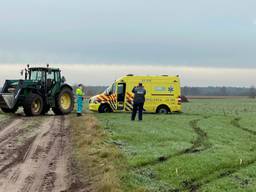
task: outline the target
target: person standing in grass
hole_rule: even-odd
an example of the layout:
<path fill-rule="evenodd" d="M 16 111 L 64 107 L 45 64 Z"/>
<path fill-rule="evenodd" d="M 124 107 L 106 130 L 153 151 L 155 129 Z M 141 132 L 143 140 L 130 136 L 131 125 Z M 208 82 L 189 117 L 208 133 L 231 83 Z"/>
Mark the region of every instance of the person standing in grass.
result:
<path fill-rule="evenodd" d="M 77 89 L 76 90 L 77 106 L 77 116 L 81 116 L 82 115 L 83 107 L 83 103 L 84 95 L 83 88 L 82 84 L 79 84 Z"/>
<path fill-rule="evenodd" d="M 140 122 L 142 119 L 143 112 L 143 108 L 145 100 L 146 91 L 141 82 L 140 82 L 137 87 L 134 87 L 132 91 L 134 93 L 133 108 L 132 113 L 131 120 L 134 121 L 136 116 L 137 111 L 139 111 L 138 118 Z"/>

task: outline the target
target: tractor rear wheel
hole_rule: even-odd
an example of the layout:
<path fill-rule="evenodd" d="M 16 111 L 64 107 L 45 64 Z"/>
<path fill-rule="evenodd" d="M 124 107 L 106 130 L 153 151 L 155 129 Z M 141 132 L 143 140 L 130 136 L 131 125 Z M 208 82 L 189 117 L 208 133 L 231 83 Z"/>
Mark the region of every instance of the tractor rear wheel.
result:
<path fill-rule="evenodd" d="M 26 98 L 23 106 L 24 110 L 24 113 L 28 116 L 37 116 L 41 114 L 44 107 L 43 104 L 43 100 L 41 96 L 37 94 L 32 93 L 31 95 Z"/>
<path fill-rule="evenodd" d="M 57 115 L 63 115 L 71 113 L 74 107 L 74 96 L 72 91 L 70 88 L 64 87 L 59 94 L 56 99 L 56 106 L 52 108 L 53 112 Z"/>

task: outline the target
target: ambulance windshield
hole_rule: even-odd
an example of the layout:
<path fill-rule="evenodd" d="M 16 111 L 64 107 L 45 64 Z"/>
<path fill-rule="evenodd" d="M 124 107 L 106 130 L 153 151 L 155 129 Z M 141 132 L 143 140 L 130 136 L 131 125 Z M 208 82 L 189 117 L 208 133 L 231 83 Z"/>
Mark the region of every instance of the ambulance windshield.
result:
<path fill-rule="evenodd" d="M 113 84 L 107 88 L 104 92 L 105 95 L 110 95 L 114 93 L 115 93 L 115 83 Z"/>

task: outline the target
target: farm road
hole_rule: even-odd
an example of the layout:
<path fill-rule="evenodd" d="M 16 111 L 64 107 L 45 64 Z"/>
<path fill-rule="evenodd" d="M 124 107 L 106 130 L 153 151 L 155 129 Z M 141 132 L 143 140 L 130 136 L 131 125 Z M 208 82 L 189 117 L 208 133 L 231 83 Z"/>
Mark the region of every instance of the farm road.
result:
<path fill-rule="evenodd" d="M 69 123 L 67 118 L 63 116 L 28 117 L 26 117 L 19 115 L 21 116 L 10 117 L 10 119 L 2 120 L 0 127 L 0 192 L 32 192 L 69 191 L 69 187 L 71 186 L 70 161 L 70 143 L 68 125 Z"/>

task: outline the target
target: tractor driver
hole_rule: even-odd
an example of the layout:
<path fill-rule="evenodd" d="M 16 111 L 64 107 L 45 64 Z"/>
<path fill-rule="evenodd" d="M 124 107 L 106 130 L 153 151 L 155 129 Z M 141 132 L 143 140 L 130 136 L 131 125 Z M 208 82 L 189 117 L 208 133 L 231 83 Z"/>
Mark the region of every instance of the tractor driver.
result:
<path fill-rule="evenodd" d="M 81 116 L 82 115 L 83 107 L 83 101 L 84 97 L 83 86 L 82 84 L 79 84 L 77 89 L 76 89 L 77 105 L 77 116 Z"/>

